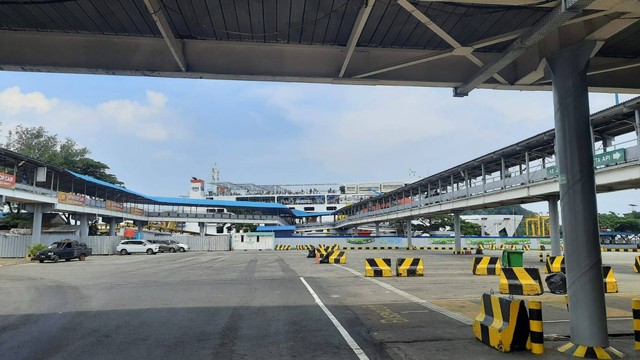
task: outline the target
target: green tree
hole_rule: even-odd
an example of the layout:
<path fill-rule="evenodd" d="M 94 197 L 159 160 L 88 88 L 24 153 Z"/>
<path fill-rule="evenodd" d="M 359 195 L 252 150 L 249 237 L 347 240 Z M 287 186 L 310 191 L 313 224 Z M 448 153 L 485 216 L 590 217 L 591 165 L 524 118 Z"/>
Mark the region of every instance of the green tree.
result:
<path fill-rule="evenodd" d="M 618 220 L 613 228 L 614 231 L 640 233 L 640 220 L 631 218 L 627 218 L 625 217 Z"/>
<path fill-rule="evenodd" d="M 18 125 L 14 129 L 9 131 L 7 138 L 6 148 L 32 158 L 54 165 L 113 184 L 120 185 L 124 184 L 114 175 L 108 173 L 109 167 L 103 163 L 89 158 L 90 151 L 85 147 L 80 147 L 74 140 L 67 138 L 61 142 L 55 134 L 50 134 L 43 126 L 35 127 L 25 127 Z"/>

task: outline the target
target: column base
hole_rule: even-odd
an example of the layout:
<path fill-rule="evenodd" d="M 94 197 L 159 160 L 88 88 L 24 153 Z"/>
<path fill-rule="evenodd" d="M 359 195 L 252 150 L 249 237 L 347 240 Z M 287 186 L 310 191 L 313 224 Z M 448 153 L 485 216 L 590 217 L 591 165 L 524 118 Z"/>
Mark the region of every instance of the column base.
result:
<path fill-rule="evenodd" d="M 568 342 L 568 343 L 557 348 L 558 351 L 564 353 L 571 355 L 575 357 L 597 359 L 622 359 L 624 356 L 624 354 L 612 347 L 602 348 L 604 347 L 589 347 L 589 346 L 573 344 L 572 342 Z"/>

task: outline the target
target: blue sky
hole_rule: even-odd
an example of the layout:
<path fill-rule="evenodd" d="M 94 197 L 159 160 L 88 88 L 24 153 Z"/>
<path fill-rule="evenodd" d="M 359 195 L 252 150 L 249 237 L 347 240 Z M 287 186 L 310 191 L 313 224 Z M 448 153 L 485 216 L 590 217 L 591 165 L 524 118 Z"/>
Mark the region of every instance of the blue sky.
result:
<path fill-rule="evenodd" d="M 339 183 L 397 181 L 416 181 L 409 176 L 409 168 L 422 178 L 554 127 L 551 92 L 476 90 L 467 98 L 452 98 L 452 90 L 409 87 L 387 87 L 174 79 L 139 77 L 0 72 L 0 114 L 2 123 L 0 143 L 15 125 L 42 126 L 62 138 L 69 137 L 92 150 L 92 157 L 109 165 L 113 173 L 130 189 L 151 195 L 166 196 L 187 195 L 190 177 L 195 176 L 209 180 L 212 164 L 217 163 L 223 181 L 266 184 L 281 183 Z M 637 190 L 599 196 L 600 211 L 629 212 L 629 198 L 639 198 Z M 591 95 L 591 112 L 614 105 L 614 96 L 610 94 Z M 545 204 L 527 206 L 537 211 L 546 211 Z"/>

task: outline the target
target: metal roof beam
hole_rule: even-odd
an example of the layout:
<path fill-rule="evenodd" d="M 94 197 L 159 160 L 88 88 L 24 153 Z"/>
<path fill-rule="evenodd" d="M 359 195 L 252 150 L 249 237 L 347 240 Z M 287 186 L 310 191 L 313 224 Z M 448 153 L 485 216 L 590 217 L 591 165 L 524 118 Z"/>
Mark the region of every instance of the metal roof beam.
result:
<path fill-rule="evenodd" d="M 503 52 L 501 57 L 484 66 L 468 81 L 462 85 L 454 89 L 454 96 L 459 97 L 467 96 L 472 91 L 498 72 L 511 63 L 521 55 L 529 48 L 535 45 L 553 31 L 575 16 L 582 10 L 595 0 L 564 0 L 559 7 L 555 8 L 538 21 L 535 25 L 515 41 Z"/>
<path fill-rule="evenodd" d="M 475 49 L 472 47 L 466 47 L 461 44 L 452 37 L 444 30 L 414 6 L 406 0 L 396 0 L 398 4 L 402 7 L 453 48 L 452 55 L 457 55 L 466 57 L 475 64 L 480 67 L 484 66 L 484 63 L 472 53 Z M 503 84 L 507 84 L 507 81 L 498 74 L 496 73 L 491 75 L 499 82 Z"/>
<path fill-rule="evenodd" d="M 166 6 L 158 0 L 143 0 L 146 6 L 162 35 L 172 55 L 182 72 L 186 72 L 188 67 L 182 48 L 181 42 L 177 39 L 170 26 L 165 12 Z"/>
<path fill-rule="evenodd" d="M 353 78 L 363 78 L 382 73 L 395 70 L 428 62 L 448 57 L 454 55 L 454 51 L 446 50 L 437 51 L 425 56 L 422 56 L 388 65 L 366 72 L 351 77 Z M 522 29 L 481 40 L 474 43 L 470 44 L 470 48 L 477 49 L 515 39 L 526 30 Z"/>
<path fill-rule="evenodd" d="M 364 5 L 360 10 L 358 14 L 347 44 L 346 52 L 344 60 L 341 69 L 339 73 L 339 77 L 342 78 L 344 75 L 359 39 L 365 25 L 373 7 L 375 0 L 367 0 Z"/>

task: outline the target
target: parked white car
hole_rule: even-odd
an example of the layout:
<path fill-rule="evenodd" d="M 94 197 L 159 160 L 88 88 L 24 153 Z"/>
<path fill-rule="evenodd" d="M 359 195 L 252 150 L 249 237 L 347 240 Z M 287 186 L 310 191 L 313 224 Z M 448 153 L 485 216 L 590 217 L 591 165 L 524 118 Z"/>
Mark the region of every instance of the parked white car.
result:
<path fill-rule="evenodd" d="M 149 255 L 156 254 L 159 250 L 159 245 L 149 243 L 143 240 L 123 240 L 117 245 L 116 250 L 119 254 L 124 255 L 135 253 L 145 253 Z"/>

